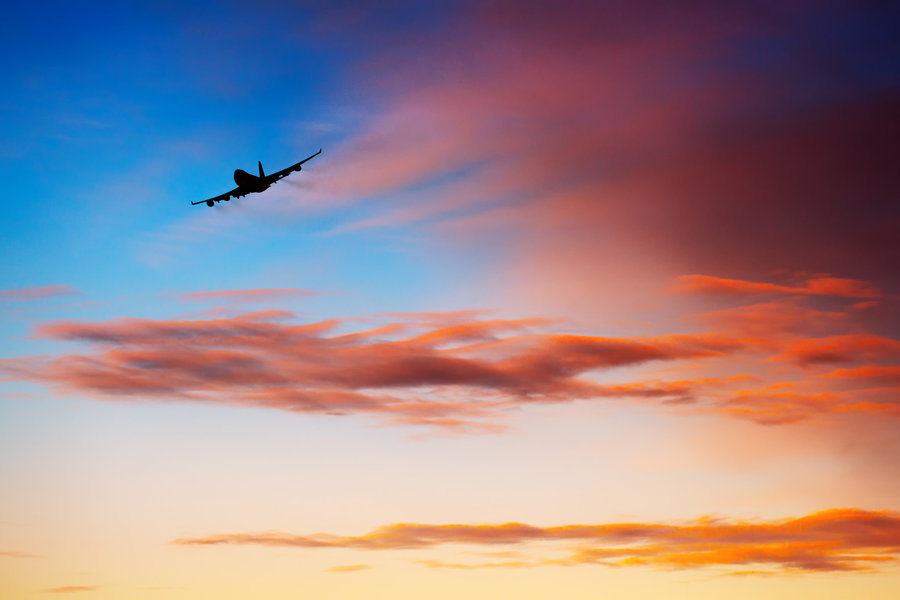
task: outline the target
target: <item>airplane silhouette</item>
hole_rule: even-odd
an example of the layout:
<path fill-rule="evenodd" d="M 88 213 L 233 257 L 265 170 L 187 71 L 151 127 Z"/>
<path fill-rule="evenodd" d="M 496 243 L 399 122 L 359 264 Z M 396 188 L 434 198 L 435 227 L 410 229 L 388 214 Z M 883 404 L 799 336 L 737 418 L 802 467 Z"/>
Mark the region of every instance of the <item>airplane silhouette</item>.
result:
<path fill-rule="evenodd" d="M 223 200 L 228 201 L 231 197 L 238 198 L 251 193 L 258 193 L 264 191 L 278 181 L 296 171 L 300 171 L 303 164 L 321 153 L 321 148 L 318 152 L 287 168 L 269 175 L 265 174 L 260 160 L 259 164 L 259 176 L 252 175 L 241 169 L 234 170 L 233 178 L 238 187 L 228 192 L 204 201 L 191 202 L 192 206 L 204 203 L 211 207 Z"/>

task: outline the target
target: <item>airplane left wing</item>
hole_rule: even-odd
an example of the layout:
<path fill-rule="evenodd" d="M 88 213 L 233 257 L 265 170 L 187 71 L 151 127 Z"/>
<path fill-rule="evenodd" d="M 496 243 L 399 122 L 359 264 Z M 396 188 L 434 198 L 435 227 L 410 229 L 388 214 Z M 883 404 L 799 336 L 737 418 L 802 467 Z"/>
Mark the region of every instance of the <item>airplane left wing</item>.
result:
<path fill-rule="evenodd" d="M 236 188 L 228 192 L 212 198 L 206 200 L 195 202 L 191 202 L 192 205 L 196 205 L 205 203 L 209 206 L 213 206 L 214 204 L 224 200 L 228 201 L 232 197 L 236 197 L 236 194 L 240 188 Z"/>
<path fill-rule="evenodd" d="M 267 176 L 273 184 L 274 183 L 296 171 L 301 171 L 301 165 L 322 153 L 321 148 L 318 152 L 295 164 L 287 168 Z"/>

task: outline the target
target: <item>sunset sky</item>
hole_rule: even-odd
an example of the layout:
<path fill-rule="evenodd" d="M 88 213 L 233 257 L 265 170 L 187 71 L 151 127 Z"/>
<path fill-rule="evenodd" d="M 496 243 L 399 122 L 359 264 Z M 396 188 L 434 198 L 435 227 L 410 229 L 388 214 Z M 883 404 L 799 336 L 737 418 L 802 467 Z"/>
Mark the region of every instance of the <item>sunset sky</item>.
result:
<path fill-rule="evenodd" d="M 0 178 L 4 186 L 0 298 L 0 598 L 361 599 L 898 598 L 900 584 L 900 83 L 897 10 L 878 2 L 503 2 L 40 2 L 9 4 L 0 23 Z M 189 204 L 233 189 L 233 170 L 282 169 L 321 149 L 323 153 L 270 190 L 210 207 Z"/>

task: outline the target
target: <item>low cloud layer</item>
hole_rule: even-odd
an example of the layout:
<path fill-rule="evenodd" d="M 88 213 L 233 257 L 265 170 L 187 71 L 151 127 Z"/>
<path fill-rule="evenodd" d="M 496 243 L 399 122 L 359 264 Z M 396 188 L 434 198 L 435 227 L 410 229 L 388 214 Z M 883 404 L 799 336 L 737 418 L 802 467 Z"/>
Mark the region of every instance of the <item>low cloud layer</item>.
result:
<path fill-rule="evenodd" d="M 848 508 L 824 510 L 803 517 L 771 521 L 738 521 L 707 517 L 683 523 L 644 523 L 634 522 L 538 527 L 520 523 L 489 525 L 448 524 L 444 525 L 403 523 L 384 526 L 360 536 L 339 536 L 328 534 L 298 535 L 283 533 L 256 533 L 222 534 L 173 540 L 174 544 L 188 546 L 246 545 L 313 549 L 336 548 L 371 550 L 427 549 L 447 545 L 490 546 L 514 546 L 525 550 L 537 544 L 555 543 L 567 552 L 560 558 L 537 558 L 489 563 L 449 563 L 438 561 L 424 561 L 428 566 L 467 568 L 596 564 L 619 567 L 636 566 L 670 569 L 712 567 L 741 568 L 742 575 L 749 568 L 761 573 L 811 572 L 877 570 L 895 565 L 900 557 L 900 513 L 892 511 L 872 511 Z"/>
<path fill-rule="evenodd" d="M 100 586 L 91 585 L 87 586 L 83 585 L 75 585 L 73 586 L 63 586 L 42 590 L 47 593 L 73 593 L 94 591 L 100 589 Z"/>
<path fill-rule="evenodd" d="M 535 333 L 548 322 L 542 319 L 509 320 L 457 318 L 451 324 L 418 319 L 391 323 L 366 331 L 335 333 L 342 321 L 330 320 L 300 325 L 269 321 L 267 310 L 231 318 L 188 321 L 123 319 L 107 322 L 60 322 L 39 327 L 38 337 L 89 344 L 82 353 L 4 361 L 0 366 L 15 377 L 52 384 L 61 390 L 112 399 L 172 399 L 252 405 L 300 412 L 329 414 L 366 413 L 384 416 L 397 422 L 451 427 L 464 425 L 511 404 L 566 401 L 603 396 L 680 397 L 690 393 L 691 382 L 679 381 L 662 384 L 601 385 L 583 376 L 593 372 L 648 363 L 724 357 L 743 350 L 744 341 L 712 334 L 626 338 Z M 716 381 L 702 381 L 697 385 L 714 385 Z"/>
<path fill-rule="evenodd" d="M 900 354 L 900 341 L 868 333 L 836 333 L 858 328 L 854 308 L 837 306 L 825 311 L 777 298 L 769 303 L 739 306 L 699 315 L 698 320 L 718 327 L 695 333 L 618 337 L 553 332 L 565 326 L 549 318 L 491 319 L 482 311 L 382 315 L 370 329 L 349 330 L 359 319 L 333 319 L 297 325 L 290 311 L 267 309 L 228 317 L 192 320 L 120 319 L 100 322 L 68 321 L 46 323 L 35 328 L 37 338 L 78 343 L 78 352 L 54 356 L 13 358 L 0 361 L 0 371 L 9 379 L 47 383 L 59 391 L 118 401 L 173 400 L 252 406 L 315 414 L 364 414 L 397 424 L 430 426 L 445 429 L 495 431 L 503 427 L 501 414 L 508 407 L 613 398 L 652 403 L 686 413 L 721 413 L 775 426 L 817 416 L 856 412 L 900 416 L 895 372 Z M 741 289 L 758 284 L 730 280 L 729 286 Z M 667 365 L 670 375 L 660 378 L 652 369 Z M 672 376 L 688 366 L 691 377 Z M 851 288 L 868 290 L 866 282 L 855 282 Z"/>

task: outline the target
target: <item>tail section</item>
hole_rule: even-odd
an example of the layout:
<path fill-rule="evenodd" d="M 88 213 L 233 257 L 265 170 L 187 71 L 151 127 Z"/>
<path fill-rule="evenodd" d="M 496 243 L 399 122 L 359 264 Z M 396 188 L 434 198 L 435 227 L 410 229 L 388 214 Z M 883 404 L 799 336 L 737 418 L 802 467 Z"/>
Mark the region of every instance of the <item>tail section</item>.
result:
<path fill-rule="evenodd" d="M 262 179 L 266 176 L 265 175 L 263 167 L 261 161 L 258 161 L 259 169 L 259 178 Z"/>

